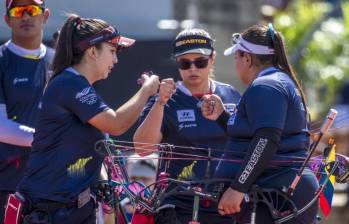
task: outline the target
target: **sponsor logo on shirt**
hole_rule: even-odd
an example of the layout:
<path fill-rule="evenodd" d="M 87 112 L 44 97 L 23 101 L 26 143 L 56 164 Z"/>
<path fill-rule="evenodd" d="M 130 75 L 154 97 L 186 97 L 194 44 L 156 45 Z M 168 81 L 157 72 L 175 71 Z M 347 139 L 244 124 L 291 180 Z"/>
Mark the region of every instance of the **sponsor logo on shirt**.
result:
<path fill-rule="evenodd" d="M 196 120 L 194 110 L 178 110 L 177 112 L 178 122 L 195 122 Z"/>
<path fill-rule="evenodd" d="M 28 82 L 30 80 L 27 78 L 16 78 L 18 77 L 14 78 L 13 83 L 13 85 L 16 85 L 18 83 Z"/>
<path fill-rule="evenodd" d="M 234 125 L 236 116 L 236 111 L 232 113 L 227 123 L 227 125 Z"/>
<path fill-rule="evenodd" d="M 229 113 L 232 114 L 235 112 L 236 112 L 236 104 L 230 103 L 226 103 L 228 104 L 224 104 L 224 106 Z"/>
<path fill-rule="evenodd" d="M 91 91 L 91 87 L 87 87 L 80 92 L 76 94 L 75 98 L 79 100 L 82 103 L 86 104 L 91 105 L 97 102 L 97 97 L 96 93 L 92 92 Z"/>
<path fill-rule="evenodd" d="M 185 124 L 181 123 L 181 125 L 180 123 L 178 127 L 179 131 L 183 129 L 184 128 L 190 128 L 197 127 L 197 124 L 195 123 Z"/>
<path fill-rule="evenodd" d="M 194 173 L 193 169 L 197 162 L 198 161 L 193 161 L 190 165 L 183 168 L 181 172 L 178 176 L 177 179 L 180 180 L 184 181 L 185 180 L 189 180 L 194 178 L 195 177 L 195 173 Z"/>
<path fill-rule="evenodd" d="M 92 156 L 85 158 L 81 158 L 77 160 L 74 164 L 70 165 L 67 170 L 69 176 L 74 177 L 81 177 L 85 176 L 85 167 L 87 163 L 91 160 L 92 160 Z"/>

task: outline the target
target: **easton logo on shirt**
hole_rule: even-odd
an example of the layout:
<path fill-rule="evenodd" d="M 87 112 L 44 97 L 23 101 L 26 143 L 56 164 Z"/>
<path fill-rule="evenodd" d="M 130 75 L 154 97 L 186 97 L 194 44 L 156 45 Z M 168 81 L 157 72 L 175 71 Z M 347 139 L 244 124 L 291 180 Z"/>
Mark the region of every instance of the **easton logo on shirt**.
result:
<path fill-rule="evenodd" d="M 75 98 L 79 100 L 81 103 L 85 103 L 86 104 L 91 105 L 97 102 L 97 97 L 96 93 L 92 92 L 91 89 L 92 89 L 91 87 L 87 87 L 80 92 L 76 94 Z"/>
<path fill-rule="evenodd" d="M 192 122 L 196 121 L 194 110 L 178 110 L 177 112 L 178 122 Z"/>

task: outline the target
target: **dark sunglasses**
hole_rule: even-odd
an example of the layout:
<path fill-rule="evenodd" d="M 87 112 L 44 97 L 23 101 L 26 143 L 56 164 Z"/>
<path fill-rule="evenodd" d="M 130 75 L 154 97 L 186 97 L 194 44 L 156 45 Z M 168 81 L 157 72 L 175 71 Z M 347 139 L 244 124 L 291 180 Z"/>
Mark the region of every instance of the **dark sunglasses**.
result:
<path fill-rule="evenodd" d="M 209 58 L 200 58 L 193 61 L 186 59 L 180 59 L 176 61 L 177 65 L 179 69 L 184 70 L 190 69 L 191 65 L 194 64 L 196 68 L 200 69 L 205 68 L 206 68 L 208 64 Z"/>

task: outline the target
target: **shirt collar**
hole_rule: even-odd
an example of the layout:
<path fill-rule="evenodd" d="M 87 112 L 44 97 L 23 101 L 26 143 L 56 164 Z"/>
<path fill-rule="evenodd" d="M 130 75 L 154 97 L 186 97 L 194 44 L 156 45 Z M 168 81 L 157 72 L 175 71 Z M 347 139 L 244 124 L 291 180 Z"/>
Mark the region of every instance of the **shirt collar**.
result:
<path fill-rule="evenodd" d="M 269 66 L 271 67 L 268 67 L 264 69 L 257 74 L 257 78 L 263 76 L 279 71 L 279 69 L 273 66 Z"/>
<path fill-rule="evenodd" d="M 65 69 L 67 71 L 72 73 L 76 75 L 81 75 L 77 70 L 72 67 L 69 67 Z"/>
<path fill-rule="evenodd" d="M 26 49 L 18 45 L 17 45 L 10 40 L 5 43 L 5 46 L 7 46 L 9 50 L 17 55 L 25 58 L 34 59 L 39 59 L 43 58 L 46 54 L 47 49 L 45 45 L 43 44 L 41 44 L 39 48 L 32 50 Z"/>
<path fill-rule="evenodd" d="M 188 88 L 183 84 L 183 81 L 178 81 L 176 84 L 177 89 L 184 93 L 184 94 L 188 96 L 192 96 L 192 94 Z M 216 88 L 216 86 L 214 82 L 215 81 L 210 80 L 210 84 L 211 92 L 214 93 Z"/>

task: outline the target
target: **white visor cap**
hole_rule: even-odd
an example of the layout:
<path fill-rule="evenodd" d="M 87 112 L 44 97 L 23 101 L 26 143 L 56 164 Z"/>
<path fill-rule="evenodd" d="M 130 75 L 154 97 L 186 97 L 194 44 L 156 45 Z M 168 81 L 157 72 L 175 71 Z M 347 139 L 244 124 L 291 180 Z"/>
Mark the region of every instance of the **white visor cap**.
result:
<path fill-rule="evenodd" d="M 274 54 L 274 49 L 272 49 L 267 46 L 254 44 L 247 41 L 242 38 L 241 34 L 237 33 L 234 33 L 232 37 L 232 46 L 228 48 L 224 51 L 224 55 L 227 56 L 234 54 L 237 50 L 239 50 L 253 54 L 266 55 L 270 55 Z"/>

